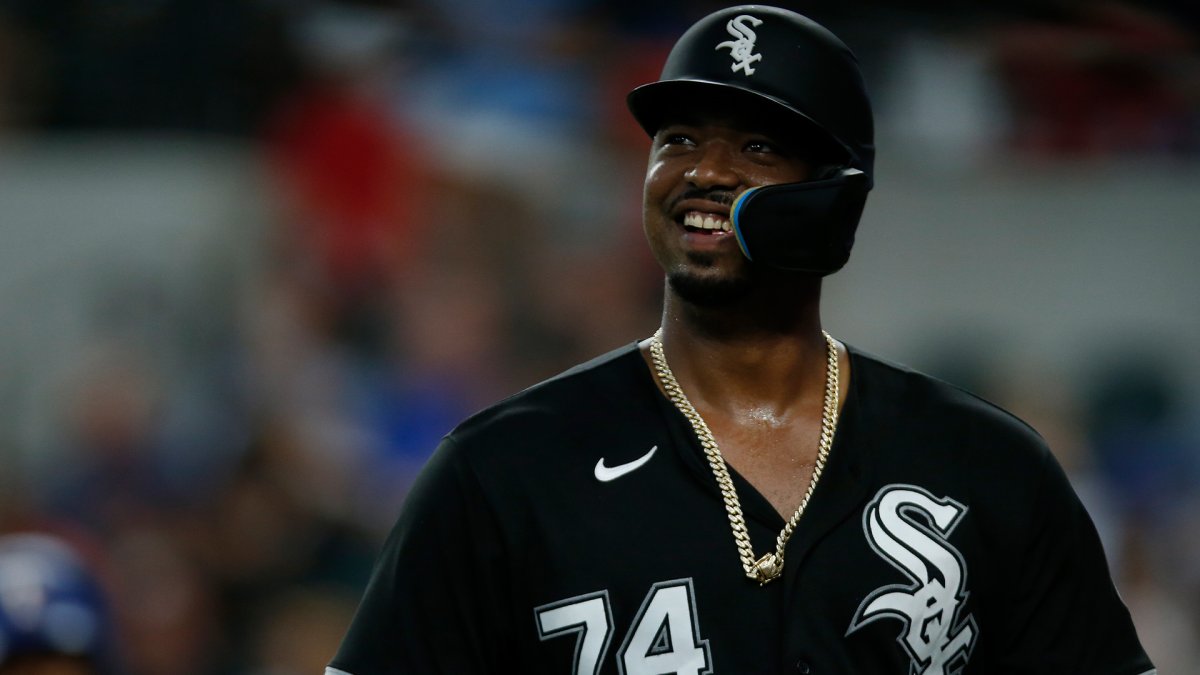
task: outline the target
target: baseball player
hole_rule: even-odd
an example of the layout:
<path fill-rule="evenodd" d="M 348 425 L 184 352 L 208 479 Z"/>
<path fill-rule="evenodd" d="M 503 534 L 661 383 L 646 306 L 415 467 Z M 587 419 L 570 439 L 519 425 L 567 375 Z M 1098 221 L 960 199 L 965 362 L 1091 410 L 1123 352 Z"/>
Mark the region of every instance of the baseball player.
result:
<path fill-rule="evenodd" d="M 653 139 L 644 188 L 644 233 L 666 276 L 663 321 L 656 334 L 572 369 L 469 418 L 445 438 L 412 490 L 328 675 L 396 673 L 508 673 L 660 675 L 818 673 L 924 675 L 1027 673 L 1134 675 L 1155 673 L 1114 588 L 1092 523 L 1041 438 L 1019 419 L 961 390 L 849 347 L 822 331 L 819 313 L 821 278 L 844 265 L 874 176 L 872 113 L 856 59 L 828 30 L 793 12 L 757 5 L 720 10 L 691 26 L 671 51 L 659 81 L 637 88 L 627 97 L 632 114 Z"/>

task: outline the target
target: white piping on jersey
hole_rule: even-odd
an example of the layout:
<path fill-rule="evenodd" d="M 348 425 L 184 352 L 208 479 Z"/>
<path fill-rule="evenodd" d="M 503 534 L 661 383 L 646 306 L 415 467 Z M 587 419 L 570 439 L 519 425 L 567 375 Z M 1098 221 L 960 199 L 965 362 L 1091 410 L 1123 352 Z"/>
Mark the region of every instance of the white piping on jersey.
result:
<path fill-rule="evenodd" d="M 324 675 L 353 675 L 350 673 L 334 668 L 330 667 L 326 667 L 324 671 Z M 1152 674 L 1145 674 L 1148 675 L 1154 675 Z"/>

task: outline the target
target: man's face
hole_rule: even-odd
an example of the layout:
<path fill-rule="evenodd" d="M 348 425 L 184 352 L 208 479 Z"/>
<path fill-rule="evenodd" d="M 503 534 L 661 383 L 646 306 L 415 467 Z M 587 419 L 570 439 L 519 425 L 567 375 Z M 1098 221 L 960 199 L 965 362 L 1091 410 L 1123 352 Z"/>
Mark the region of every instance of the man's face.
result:
<path fill-rule="evenodd" d="M 741 253 L 729 219 L 730 207 L 737 196 L 751 187 L 808 180 L 812 172 L 811 164 L 802 158 L 804 149 L 778 132 L 757 130 L 751 121 L 698 115 L 690 119 L 663 125 L 654 137 L 644 187 L 644 228 L 652 251 L 666 273 L 669 285 L 684 299 L 701 304 L 719 304 L 736 299 L 753 287 L 756 269 Z"/>

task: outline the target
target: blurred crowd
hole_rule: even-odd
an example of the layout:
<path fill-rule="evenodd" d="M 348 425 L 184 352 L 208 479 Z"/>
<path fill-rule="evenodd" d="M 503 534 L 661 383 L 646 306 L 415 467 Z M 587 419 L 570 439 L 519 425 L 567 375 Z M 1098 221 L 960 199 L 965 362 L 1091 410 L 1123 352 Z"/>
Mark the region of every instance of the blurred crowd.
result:
<path fill-rule="evenodd" d="M 43 447 L 0 448 L 0 532 L 50 532 L 76 548 L 111 598 L 121 671 L 131 675 L 316 674 L 332 655 L 411 479 L 445 432 L 480 407 L 591 356 L 649 334 L 657 320 L 661 278 L 640 240 L 640 187 L 647 141 L 624 112 L 624 92 L 655 77 L 666 51 L 684 26 L 723 3 L 572 0 L 107 0 L 0 0 L 0 139 L 170 133 L 248 148 L 262 168 L 267 211 L 255 231 L 253 274 L 215 311 L 202 334 L 171 334 L 172 349 L 152 349 L 128 336 L 139 318 L 118 300 L 106 308 L 55 407 Z M 828 24 L 858 51 L 880 99 L 881 116 L 953 145 L 970 134 L 986 153 L 1120 161 L 1143 156 L 1200 159 L 1200 10 L 1188 0 L 1137 3 L 1080 1 L 840 3 L 784 3 Z M 1180 538 L 1179 532 L 1200 532 L 1200 449 L 1170 364 L 1116 359 L 1070 393 L 1025 386 L 980 371 L 978 355 L 933 365 L 942 375 L 1014 409 L 1047 435 L 1097 517 L 1125 597 L 1162 672 L 1200 672 L 1200 537 Z M 962 92 L 978 91 L 992 125 L 958 128 L 916 95 L 954 85 L 943 99 L 969 105 Z"/>

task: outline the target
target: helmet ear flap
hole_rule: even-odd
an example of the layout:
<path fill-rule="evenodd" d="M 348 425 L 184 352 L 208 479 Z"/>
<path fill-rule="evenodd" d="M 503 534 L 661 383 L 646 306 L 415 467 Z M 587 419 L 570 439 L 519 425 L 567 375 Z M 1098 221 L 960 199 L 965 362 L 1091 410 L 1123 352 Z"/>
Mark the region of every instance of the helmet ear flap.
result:
<path fill-rule="evenodd" d="M 847 262 L 870 186 L 868 176 L 854 167 L 836 167 L 831 178 L 750 188 L 740 195 L 731 208 L 731 220 L 734 232 L 743 253 L 751 261 L 771 267 L 822 276 L 835 272 Z"/>

